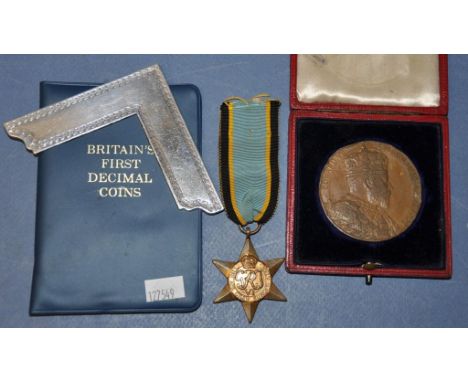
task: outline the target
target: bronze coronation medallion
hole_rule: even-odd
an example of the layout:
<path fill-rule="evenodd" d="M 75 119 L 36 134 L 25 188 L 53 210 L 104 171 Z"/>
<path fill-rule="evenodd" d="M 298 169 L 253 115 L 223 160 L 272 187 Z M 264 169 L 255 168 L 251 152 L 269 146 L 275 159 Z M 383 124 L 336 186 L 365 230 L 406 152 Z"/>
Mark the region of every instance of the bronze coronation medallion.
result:
<path fill-rule="evenodd" d="M 417 169 L 409 158 L 402 152 L 390 144 L 368 140 L 345 146 L 337 150 L 329 159 L 321 173 L 319 188 L 319 193 L 321 204 L 326 215 L 332 224 L 343 233 L 355 239 L 372 242 L 378 242 L 388 240 L 401 234 L 412 224 L 418 213 L 421 205 L 421 181 Z"/>

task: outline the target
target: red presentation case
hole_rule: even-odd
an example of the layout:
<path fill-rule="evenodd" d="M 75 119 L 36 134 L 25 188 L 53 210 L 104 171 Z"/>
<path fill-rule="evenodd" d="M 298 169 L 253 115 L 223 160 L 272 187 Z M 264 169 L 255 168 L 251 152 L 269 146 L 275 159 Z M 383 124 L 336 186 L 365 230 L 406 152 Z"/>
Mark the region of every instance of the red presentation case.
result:
<path fill-rule="evenodd" d="M 292 273 L 300 273 L 357 276 L 365 276 L 368 284 L 375 276 L 401 277 L 450 278 L 452 271 L 451 226 L 450 215 L 450 198 L 448 112 L 448 55 L 439 55 L 439 80 L 440 100 L 438 106 L 421 107 L 417 106 L 368 105 L 344 103 L 307 103 L 299 101 L 297 93 L 297 79 L 298 55 L 291 55 L 290 104 L 287 203 L 286 269 Z M 299 179 L 301 173 L 310 173 L 311 182 L 317 179 L 325 159 L 312 164 L 302 163 L 308 160 L 299 154 L 301 144 L 308 150 L 321 147 L 325 139 L 331 139 L 324 132 L 322 141 L 318 133 L 314 133 L 315 140 L 306 144 L 301 139 L 308 135 L 298 130 L 314 129 L 314 121 L 319 121 L 321 126 L 341 126 L 339 131 L 346 132 L 347 124 L 355 126 L 366 125 L 375 135 L 382 124 L 387 124 L 388 137 L 396 137 L 409 147 L 414 136 L 421 144 L 412 146 L 407 154 L 423 163 L 426 155 L 438 169 L 437 182 L 432 175 L 421 170 L 421 178 L 426 181 L 424 193 L 425 197 L 420 218 L 427 228 L 418 227 L 418 220 L 411 232 L 387 243 L 374 244 L 356 243 L 354 239 L 345 238 L 337 232 L 328 232 L 334 229 L 325 223 L 325 218 L 318 205 L 318 190 L 315 182 L 315 193 L 306 191 L 312 186 L 303 186 L 305 179 Z M 380 267 L 364 267 L 369 259 L 376 260 L 387 252 L 401 258 L 400 262 L 384 261 Z M 434 236 L 438 235 L 438 242 L 426 251 L 423 244 Z M 428 153 L 428 141 L 434 140 L 435 153 Z M 355 256 L 356 262 L 346 260 L 347 251 Z M 367 254 L 360 258 L 357 253 L 360 249 Z M 431 219 L 441 226 L 432 228 Z M 326 235 L 318 234 L 314 237 L 314 231 L 327 233 Z M 404 132 L 404 126 L 408 126 L 408 137 Z M 427 217 L 435 210 L 437 215 Z M 413 250 L 420 247 L 421 251 Z"/>

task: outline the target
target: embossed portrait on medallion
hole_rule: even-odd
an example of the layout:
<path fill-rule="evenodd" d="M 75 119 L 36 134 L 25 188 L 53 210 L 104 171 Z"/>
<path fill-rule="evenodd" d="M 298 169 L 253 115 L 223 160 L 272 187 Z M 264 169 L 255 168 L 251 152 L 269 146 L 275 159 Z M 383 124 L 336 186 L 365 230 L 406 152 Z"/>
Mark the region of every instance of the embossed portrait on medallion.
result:
<path fill-rule="evenodd" d="M 321 174 L 319 189 L 320 199 L 324 212 L 333 225 L 342 232 L 356 239 L 373 242 L 388 240 L 404 232 L 412 223 L 418 214 L 421 203 L 421 184 L 419 175 L 414 165 L 406 155 L 391 145 L 374 141 L 363 141 L 344 147 L 338 150 L 330 157 Z"/>

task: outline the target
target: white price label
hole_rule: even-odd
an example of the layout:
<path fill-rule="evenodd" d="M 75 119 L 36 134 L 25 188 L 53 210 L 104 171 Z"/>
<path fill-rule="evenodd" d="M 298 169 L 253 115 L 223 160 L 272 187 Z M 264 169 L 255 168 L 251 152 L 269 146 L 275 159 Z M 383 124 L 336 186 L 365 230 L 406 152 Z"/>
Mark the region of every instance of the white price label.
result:
<path fill-rule="evenodd" d="M 177 299 L 185 297 L 185 293 L 183 276 L 177 276 L 175 277 L 162 278 L 158 279 L 146 280 L 145 281 L 146 302 L 152 302 L 170 300 Z"/>

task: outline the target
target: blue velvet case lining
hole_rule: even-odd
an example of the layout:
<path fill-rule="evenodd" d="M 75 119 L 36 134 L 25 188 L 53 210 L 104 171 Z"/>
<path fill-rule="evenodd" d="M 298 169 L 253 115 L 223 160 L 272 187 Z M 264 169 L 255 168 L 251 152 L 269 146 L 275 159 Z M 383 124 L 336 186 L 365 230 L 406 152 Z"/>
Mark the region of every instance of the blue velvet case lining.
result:
<path fill-rule="evenodd" d="M 296 264 L 312 265 L 357 266 L 369 261 L 382 263 L 386 266 L 404 268 L 440 269 L 445 267 L 445 241 L 443 193 L 442 141 L 441 126 L 436 123 L 402 122 L 396 121 L 368 121 L 303 118 L 297 120 L 296 147 L 297 172 L 296 179 L 295 233 L 294 256 Z M 353 239 L 340 232 L 329 222 L 322 209 L 318 193 L 320 174 L 328 158 L 340 147 L 363 140 L 375 140 L 391 144 L 408 155 L 418 169 L 422 182 L 423 197 L 421 210 L 415 221 L 407 231 L 392 240 L 376 243 L 365 242 Z"/>

